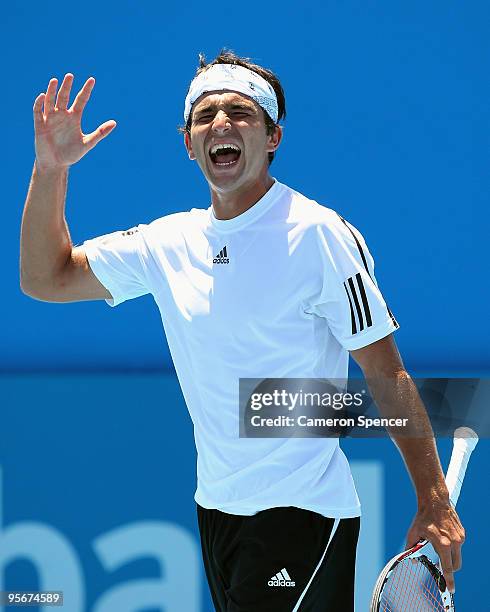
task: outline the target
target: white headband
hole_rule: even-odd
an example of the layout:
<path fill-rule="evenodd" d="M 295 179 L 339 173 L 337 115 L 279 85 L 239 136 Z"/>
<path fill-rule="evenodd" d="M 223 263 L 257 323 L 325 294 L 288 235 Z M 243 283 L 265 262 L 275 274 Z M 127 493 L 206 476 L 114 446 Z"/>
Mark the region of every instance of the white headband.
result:
<path fill-rule="evenodd" d="M 191 113 L 192 105 L 203 93 L 214 91 L 229 90 L 244 94 L 250 97 L 266 111 L 274 122 L 277 123 L 278 117 L 278 106 L 277 99 L 274 89 L 266 80 L 256 73 L 239 65 L 231 64 L 215 64 L 197 76 L 191 83 L 185 100 L 184 119 L 186 124 Z"/>

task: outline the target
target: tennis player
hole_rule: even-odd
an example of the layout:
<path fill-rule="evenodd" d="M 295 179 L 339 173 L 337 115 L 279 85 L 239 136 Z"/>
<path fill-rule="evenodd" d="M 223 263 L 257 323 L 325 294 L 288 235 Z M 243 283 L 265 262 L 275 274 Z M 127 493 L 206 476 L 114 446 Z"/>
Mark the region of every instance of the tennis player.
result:
<path fill-rule="evenodd" d="M 281 142 L 286 100 L 280 82 L 272 72 L 226 50 L 208 64 L 203 57 L 185 98 L 183 135 L 189 159 L 197 161 L 211 192 L 210 206 L 174 214 L 90 240 L 74 248 L 64 214 L 69 169 L 114 129 L 115 121 L 107 121 L 89 135 L 81 133 L 81 118 L 96 81 L 89 77 L 68 109 L 73 74 L 66 74 L 58 91 L 56 78 L 34 102 L 36 157 L 22 222 L 21 253 L 21 287 L 26 294 L 43 301 L 106 300 L 110 307 L 151 292 L 158 306 L 175 367 L 194 426 L 198 456 L 196 501 L 204 564 L 215 607 L 222 612 L 302 611 L 353 611 L 354 571 L 360 509 L 349 466 L 336 438 L 239 438 L 238 387 L 240 378 L 347 378 L 349 352 L 361 367 L 382 413 L 396 408 L 415 417 L 431 432 L 426 412 L 403 365 L 392 335 L 398 326 L 375 281 L 372 259 L 361 233 L 339 215 L 270 176 L 270 165 Z M 421 440 L 394 436 L 417 491 L 418 510 L 407 536 L 408 545 L 423 537 L 431 540 L 440 556 L 450 589 L 454 589 L 453 572 L 460 567 L 464 530 L 451 506 L 432 433 Z M 305 127 L 305 142 L 315 141 L 321 121 Z M 317 84 L 312 81 L 309 96 L 314 98 Z"/>

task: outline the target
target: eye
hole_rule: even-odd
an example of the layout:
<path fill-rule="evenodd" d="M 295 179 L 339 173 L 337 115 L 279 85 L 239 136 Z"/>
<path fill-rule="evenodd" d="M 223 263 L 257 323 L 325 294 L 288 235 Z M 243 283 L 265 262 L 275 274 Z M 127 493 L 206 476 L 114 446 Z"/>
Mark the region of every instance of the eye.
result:
<path fill-rule="evenodd" d="M 196 121 L 197 122 L 207 122 L 212 120 L 212 115 L 208 114 L 206 114 L 204 115 L 199 116 L 195 119 Z"/>

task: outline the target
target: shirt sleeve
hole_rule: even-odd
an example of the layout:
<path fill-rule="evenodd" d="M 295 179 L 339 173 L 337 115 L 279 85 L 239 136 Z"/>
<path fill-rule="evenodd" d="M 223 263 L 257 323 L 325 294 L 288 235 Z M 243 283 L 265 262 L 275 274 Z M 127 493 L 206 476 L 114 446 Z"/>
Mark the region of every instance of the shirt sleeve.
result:
<path fill-rule="evenodd" d="M 95 275 L 111 294 L 112 298 L 106 301 L 112 308 L 125 301 L 150 293 L 149 284 L 147 278 L 147 270 L 148 252 L 142 234 L 143 224 L 124 231 L 118 231 L 85 241 L 83 245 L 88 262 Z"/>
<path fill-rule="evenodd" d="M 322 268 L 322 289 L 308 304 L 304 312 L 325 318 L 333 334 L 341 345 L 348 350 L 355 350 L 368 345 L 388 335 L 398 329 L 399 325 L 387 305 L 378 287 L 374 274 L 374 261 L 361 234 L 350 224 L 339 216 L 333 223 L 319 224 L 316 228 L 317 247 Z"/>

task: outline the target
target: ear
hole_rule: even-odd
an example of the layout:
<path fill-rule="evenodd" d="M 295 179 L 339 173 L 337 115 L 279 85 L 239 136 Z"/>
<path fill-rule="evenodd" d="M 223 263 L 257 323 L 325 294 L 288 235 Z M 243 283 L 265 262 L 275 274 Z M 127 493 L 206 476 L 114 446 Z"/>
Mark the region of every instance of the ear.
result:
<path fill-rule="evenodd" d="M 269 135 L 268 138 L 267 152 L 275 152 L 279 146 L 282 139 L 283 130 L 282 126 L 277 125 L 274 130 L 273 134 Z"/>
<path fill-rule="evenodd" d="M 193 151 L 191 139 L 189 132 L 185 132 L 184 135 L 184 143 L 187 150 L 188 154 L 190 160 L 194 160 L 196 159 L 195 155 Z"/>

